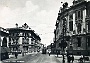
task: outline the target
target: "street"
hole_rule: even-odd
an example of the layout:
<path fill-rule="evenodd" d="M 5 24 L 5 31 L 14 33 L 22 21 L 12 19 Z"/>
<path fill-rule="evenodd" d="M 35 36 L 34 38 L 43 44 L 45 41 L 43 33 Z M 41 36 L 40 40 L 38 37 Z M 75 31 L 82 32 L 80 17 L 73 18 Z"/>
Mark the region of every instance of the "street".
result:
<path fill-rule="evenodd" d="M 90 63 L 90 0 L 0 0 L 0 40 L 0 63 Z M 57 14 L 57 18 L 56 16 Z"/>
<path fill-rule="evenodd" d="M 59 63 L 61 62 L 57 59 L 56 58 L 54 55 L 49 56 L 48 54 L 44 54 L 39 53 L 35 54 L 30 54 L 22 58 L 17 60 L 18 59 L 12 59 L 4 60 L 3 63 Z"/>
<path fill-rule="evenodd" d="M 63 60 L 62 55 L 58 55 L 58 58 L 57 55 L 51 54 L 50 56 L 47 54 L 37 53 L 33 53 L 31 54 L 26 55 L 23 57 L 21 56 L 20 58 L 20 54 L 16 60 L 15 56 L 14 58 L 7 59 L 2 61 L 1 63 L 62 63 L 62 58 Z M 73 63 L 79 63 L 78 60 L 80 57 L 81 56 L 74 56 L 74 58 L 75 58 Z M 67 63 L 67 57 L 65 55 L 65 63 Z M 86 63 L 90 63 L 90 59 L 89 61 L 83 62 Z"/>

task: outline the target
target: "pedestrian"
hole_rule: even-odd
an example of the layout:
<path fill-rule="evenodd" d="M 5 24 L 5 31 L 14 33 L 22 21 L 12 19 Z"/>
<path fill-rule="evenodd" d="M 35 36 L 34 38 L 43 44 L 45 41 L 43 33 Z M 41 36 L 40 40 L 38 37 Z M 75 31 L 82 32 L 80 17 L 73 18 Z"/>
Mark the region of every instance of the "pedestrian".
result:
<path fill-rule="evenodd" d="M 15 50 L 15 56 L 17 59 L 18 54 L 17 50 L 16 52 Z"/>
<path fill-rule="evenodd" d="M 74 58 L 73 54 L 71 58 L 72 63 L 73 63 L 74 59 Z"/>
<path fill-rule="evenodd" d="M 70 55 L 68 55 L 67 58 L 68 63 L 70 63 L 71 59 Z"/>
<path fill-rule="evenodd" d="M 48 52 L 49 54 L 50 57 L 50 53 L 51 53 L 50 51 Z"/>
<path fill-rule="evenodd" d="M 57 49 L 57 56 L 58 58 L 59 51 Z"/>
<path fill-rule="evenodd" d="M 81 56 L 79 60 L 80 60 L 80 63 L 83 63 L 83 56 Z"/>

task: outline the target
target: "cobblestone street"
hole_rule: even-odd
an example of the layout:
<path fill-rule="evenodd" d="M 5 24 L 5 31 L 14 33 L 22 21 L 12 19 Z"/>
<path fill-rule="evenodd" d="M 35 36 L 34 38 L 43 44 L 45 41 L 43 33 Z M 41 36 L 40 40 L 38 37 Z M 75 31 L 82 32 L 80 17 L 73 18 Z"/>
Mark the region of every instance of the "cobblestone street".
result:
<path fill-rule="evenodd" d="M 26 56 L 19 59 L 19 56 L 18 59 L 12 58 L 14 59 L 8 59 L 3 61 L 3 63 L 60 63 L 60 61 L 53 55 L 49 56 L 48 54 L 44 54 L 39 53 L 35 54 L 30 54 Z"/>

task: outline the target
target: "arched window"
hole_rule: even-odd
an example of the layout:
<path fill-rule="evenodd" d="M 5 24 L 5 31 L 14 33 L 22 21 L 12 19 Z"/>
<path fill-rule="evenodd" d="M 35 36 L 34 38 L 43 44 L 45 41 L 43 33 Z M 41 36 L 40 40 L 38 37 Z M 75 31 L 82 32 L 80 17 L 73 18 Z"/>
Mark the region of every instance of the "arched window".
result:
<path fill-rule="evenodd" d="M 2 42 L 2 46 L 5 47 L 7 47 L 7 41 L 6 37 L 4 37 Z"/>

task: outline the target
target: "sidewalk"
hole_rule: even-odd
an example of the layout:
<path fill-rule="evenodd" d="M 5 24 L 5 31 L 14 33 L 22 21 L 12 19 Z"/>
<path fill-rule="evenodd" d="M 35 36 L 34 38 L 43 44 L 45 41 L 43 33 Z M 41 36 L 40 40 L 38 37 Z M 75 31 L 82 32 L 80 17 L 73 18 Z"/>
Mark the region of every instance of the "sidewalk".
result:
<path fill-rule="evenodd" d="M 9 55 L 9 59 L 7 59 L 0 61 L 0 63 L 2 63 L 8 61 L 16 61 L 20 59 L 25 57 L 30 54 L 37 54 L 37 52 L 33 52 L 31 53 L 26 53 L 26 55 L 22 56 L 22 54 L 18 54 L 18 56 L 19 57 L 15 58 L 15 55 Z"/>
<path fill-rule="evenodd" d="M 53 55 L 62 63 L 63 58 L 62 55 L 58 55 L 58 58 L 57 55 Z M 81 56 L 74 56 L 74 60 L 73 63 L 79 63 L 78 60 L 80 57 Z M 69 63 L 67 61 L 67 57 L 65 55 L 65 63 Z M 84 63 L 90 63 L 90 58 L 89 56 L 89 61 L 85 61 Z"/>

